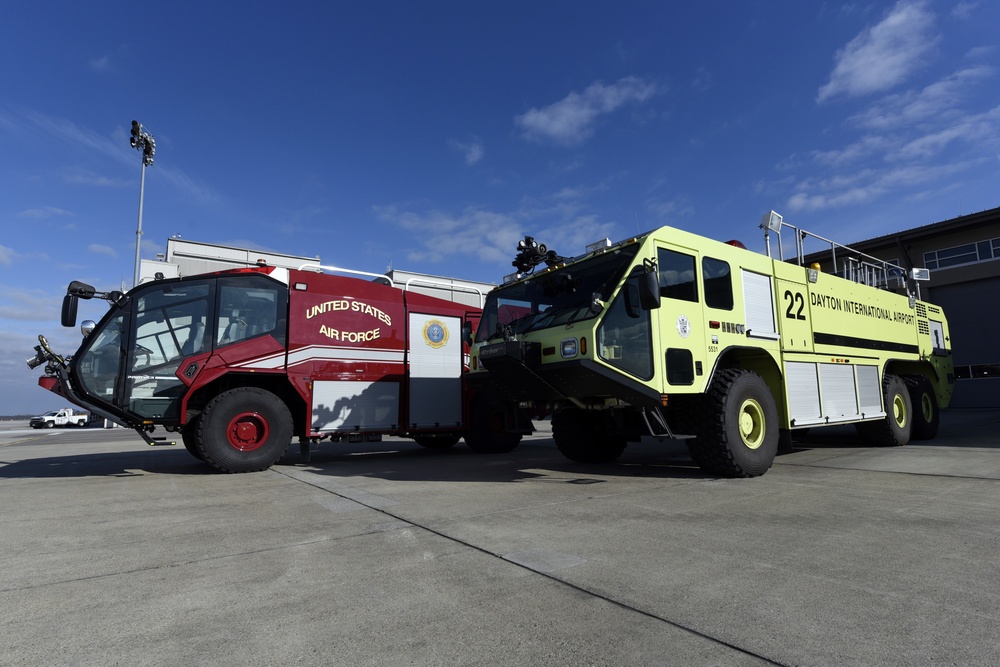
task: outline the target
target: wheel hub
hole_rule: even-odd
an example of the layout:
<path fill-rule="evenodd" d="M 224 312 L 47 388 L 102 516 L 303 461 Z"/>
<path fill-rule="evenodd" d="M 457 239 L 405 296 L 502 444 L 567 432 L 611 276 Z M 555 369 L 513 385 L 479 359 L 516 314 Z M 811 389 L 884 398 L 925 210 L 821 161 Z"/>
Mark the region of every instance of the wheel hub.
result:
<path fill-rule="evenodd" d="M 927 422 L 932 422 L 934 415 L 934 409 L 930 394 L 924 393 L 921 397 L 921 407 L 924 419 Z"/>
<path fill-rule="evenodd" d="M 267 439 L 269 433 L 268 424 L 262 416 L 255 412 L 253 413 L 243 413 L 236 416 L 231 420 L 227 428 L 227 440 L 230 446 L 240 451 L 252 451 L 262 446 Z"/>
<path fill-rule="evenodd" d="M 745 446 L 750 449 L 758 449 L 764 441 L 765 421 L 763 410 L 758 402 L 752 399 L 748 399 L 742 404 L 739 415 L 739 426 L 741 438 Z"/>
<path fill-rule="evenodd" d="M 905 425 L 907 417 L 906 410 L 906 406 L 903 397 L 898 394 L 893 399 L 893 416 L 897 425 L 901 427 Z"/>

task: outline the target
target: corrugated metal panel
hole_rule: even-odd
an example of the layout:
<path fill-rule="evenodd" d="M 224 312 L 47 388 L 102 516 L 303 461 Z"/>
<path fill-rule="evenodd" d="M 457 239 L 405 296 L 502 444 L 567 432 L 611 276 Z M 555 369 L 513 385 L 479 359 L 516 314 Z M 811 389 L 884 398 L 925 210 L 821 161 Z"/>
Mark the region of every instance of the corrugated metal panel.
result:
<path fill-rule="evenodd" d="M 753 273 L 743 269 L 742 274 L 746 325 L 749 333 L 753 335 L 762 335 L 768 337 L 776 336 L 772 285 L 770 276 Z"/>
<path fill-rule="evenodd" d="M 867 416 L 884 413 L 881 395 L 881 385 L 878 368 L 874 366 L 857 366 L 857 373 L 860 403 L 860 411 Z"/>
<path fill-rule="evenodd" d="M 803 362 L 786 362 L 785 371 L 787 383 L 790 417 L 796 423 L 807 421 L 814 422 L 822 417 L 820 408 L 819 383 L 816 364 Z"/>
<path fill-rule="evenodd" d="M 356 432 L 393 430 L 399 425 L 399 383 L 387 381 L 375 382 L 345 381 L 315 381 L 313 388 L 312 429 L 318 432 Z"/>
<path fill-rule="evenodd" d="M 832 421 L 861 416 L 858 409 L 857 390 L 855 381 L 854 366 L 845 364 L 819 364 L 823 414 Z"/>

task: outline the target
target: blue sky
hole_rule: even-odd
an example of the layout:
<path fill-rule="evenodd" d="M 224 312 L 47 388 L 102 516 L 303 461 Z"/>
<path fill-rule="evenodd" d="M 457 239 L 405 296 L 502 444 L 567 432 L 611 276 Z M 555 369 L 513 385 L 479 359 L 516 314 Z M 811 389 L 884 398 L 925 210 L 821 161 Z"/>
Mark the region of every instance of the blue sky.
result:
<path fill-rule="evenodd" d="M 23 365 L 41 332 L 64 354 L 77 348 L 79 332 L 60 327 L 58 309 L 68 281 L 78 279 L 110 290 L 132 282 L 141 155 L 129 146 L 130 121 L 137 118 L 156 139 L 155 163 L 146 172 L 142 257 L 153 258 L 170 236 L 320 257 L 327 263 L 380 273 L 388 267 L 494 282 L 510 271 L 516 241 L 528 233 L 566 256 L 607 235 L 614 240 L 666 224 L 762 250 L 759 216 L 773 208 L 793 223 L 843 243 L 1000 206 L 1000 3 L 985 0 L 872 2 L 724 1 L 694 2 L 456 2 L 204 3 L 9 2 L 0 5 L 0 379 L 0 416 L 60 406 Z M 98 318 L 103 304 L 89 303 L 80 316 Z"/>

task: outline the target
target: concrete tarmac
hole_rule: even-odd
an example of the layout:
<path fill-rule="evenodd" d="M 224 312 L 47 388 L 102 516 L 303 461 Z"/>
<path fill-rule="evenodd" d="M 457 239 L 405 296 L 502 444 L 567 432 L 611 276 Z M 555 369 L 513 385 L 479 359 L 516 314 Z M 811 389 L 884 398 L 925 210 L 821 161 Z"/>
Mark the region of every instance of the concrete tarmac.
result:
<path fill-rule="evenodd" d="M 732 480 L 707 476 L 694 467 L 681 443 L 632 444 L 615 465 L 584 466 L 561 457 L 545 425 L 511 454 L 478 456 L 463 445 L 437 452 L 400 438 L 365 444 L 321 444 L 308 464 L 299 464 L 296 444 L 282 463 L 267 472 L 239 475 L 217 474 L 179 447 L 148 447 L 130 430 L 83 429 L 33 431 L 24 424 L 0 423 L 0 664 L 12 665 L 1000 665 L 1000 411 L 946 411 L 938 439 L 888 449 L 865 447 L 847 426 L 813 431 L 760 479 Z"/>

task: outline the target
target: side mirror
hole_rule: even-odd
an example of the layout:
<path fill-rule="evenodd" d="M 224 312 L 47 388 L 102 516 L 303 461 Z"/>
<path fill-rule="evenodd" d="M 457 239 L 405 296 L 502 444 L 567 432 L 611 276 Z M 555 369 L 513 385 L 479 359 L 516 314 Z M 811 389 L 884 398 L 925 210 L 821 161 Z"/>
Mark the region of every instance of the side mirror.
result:
<path fill-rule="evenodd" d="M 92 299 L 96 293 L 95 288 L 79 281 L 72 281 L 67 288 L 67 294 L 79 297 L 85 299 Z"/>
<path fill-rule="evenodd" d="M 84 320 L 81 324 L 81 332 L 84 337 L 86 337 L 90 335 L 96 326 L 96 323 L 92 320 Z"/>
<path fill-rule="evenodd" d="M 471 346 L 473 341 L 473 328 L 471 322 L 465 321 L 462 325 L 462 340 L 466 345 Z"/>
<path fill-rule="evenodd" d="M 76 324 L 78 305 L 78 297 L 73 294 L 67 294 L 63 300 L 61 315 L 61 322 L 64 327 L 74 327 Z"/>
<path fill-rule="evenodd" d="M 642 274 L 639 279 L 638 290 L 639 301 L 640 305 L 643 310 L 651 310 L 660 308 L 660 297 L 658 273 L 655 269 Z"/>
<path fill-rule="evenodd" d="M 604 304 L 601 298 L 601 292 L 593 292 L 591 297 L 590 308 L 591 312 L 598 314 L 602 312 L 604 308 Z"/>

